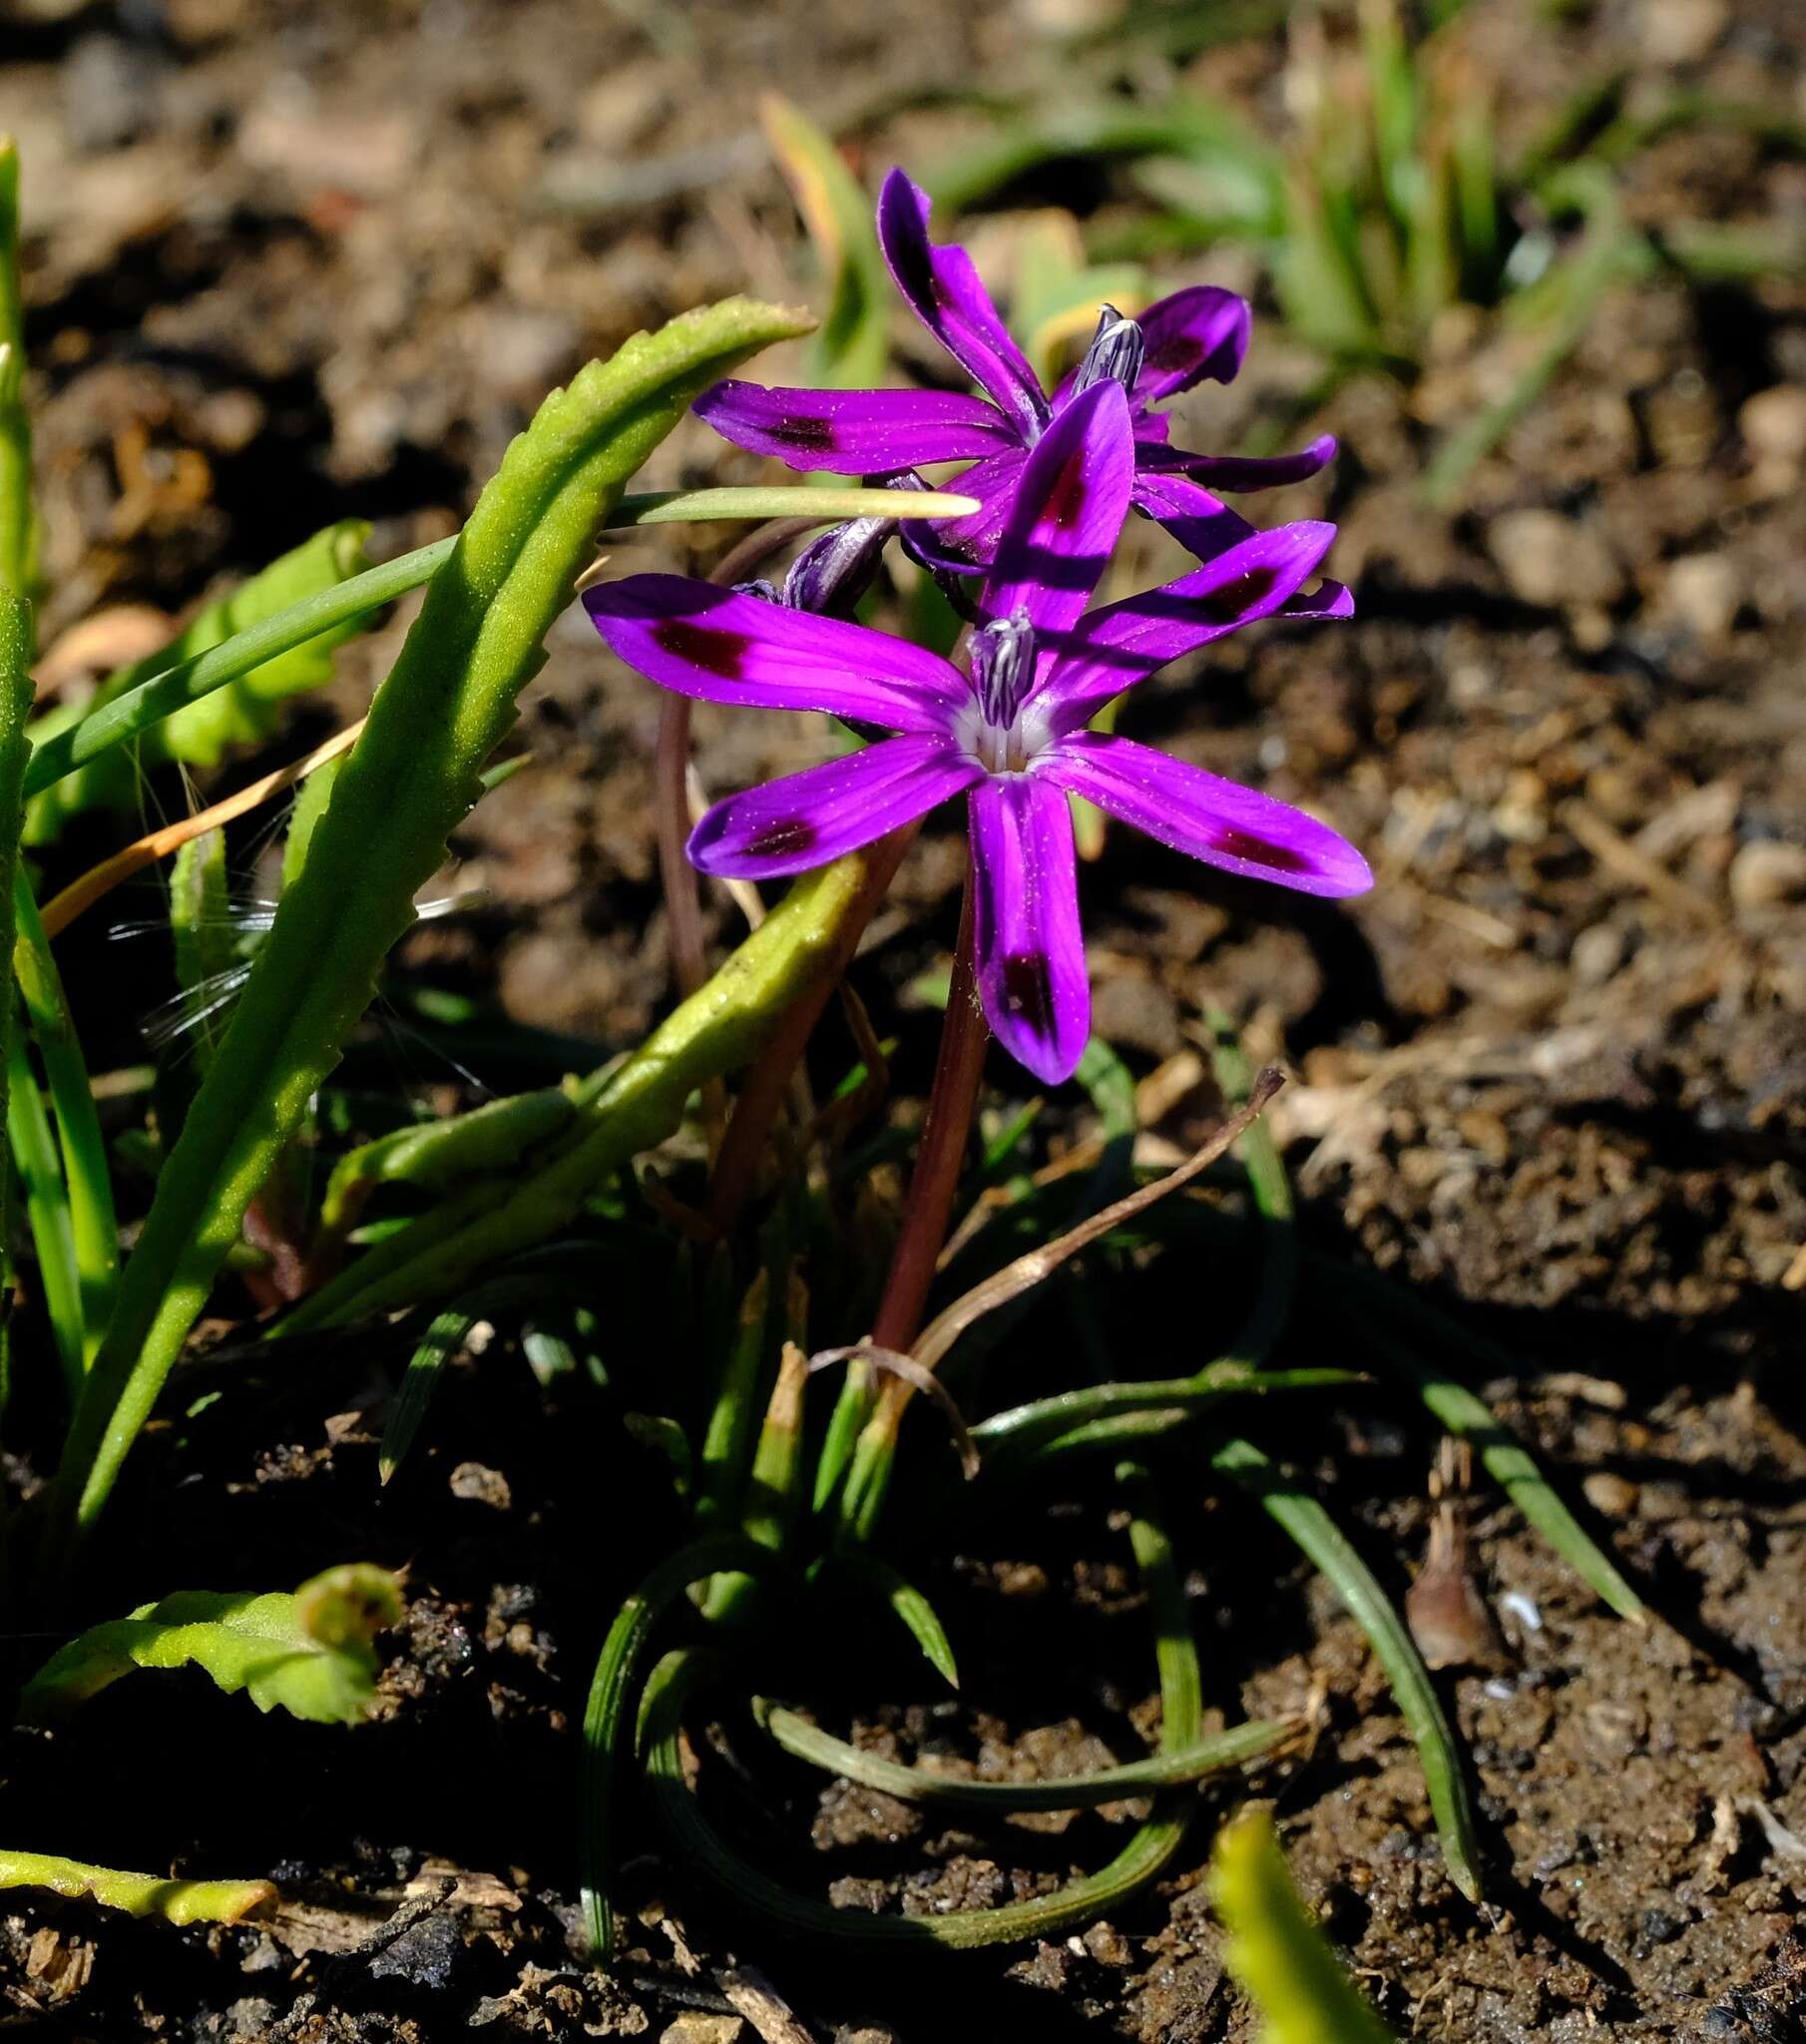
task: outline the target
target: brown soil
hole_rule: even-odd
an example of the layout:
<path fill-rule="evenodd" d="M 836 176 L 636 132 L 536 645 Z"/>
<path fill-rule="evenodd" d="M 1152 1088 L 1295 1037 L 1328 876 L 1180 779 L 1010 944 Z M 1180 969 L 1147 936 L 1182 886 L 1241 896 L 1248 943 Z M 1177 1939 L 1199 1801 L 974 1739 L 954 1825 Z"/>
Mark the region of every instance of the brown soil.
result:
<path fill-rule="evenodd" d="M 1615 1622 L 1490 1493 L 1475 1500 L 1473 1568 L 1506 1638 L 1498 1664 L 1447 1681 L 1480 1791 L 1489 1900 L 1463 1903 L 1440 1864 L 1419 1767 L 1356 1627 L 1260 1521 L 1168 1469 L 1213 1708 L 1313 1714 L 1312 1745 L 1257 1773 L 1303 1886 L 1400 2034 L 1473 2040 L 1806 2036 L 1806 1960 L 1788 1939 L 1806 1893 L 1806 1444 L 1798 1372 L 1806 1200 L 1806 291 L 1697 292 L 1663 281 L 1616 294 L 1566 370 L 1445 517 L 1415 493 L 1430 433 L 1493 396 L 1512 342 L 1452 321 L 1416 391 L 1362 381 L 1337 398 L 1338 469 L 1256 515 L 1334 515 L 1361 619 L 1332 631 L 1251 634 L 1143 692 L 1135 734 L 1323 811 L 1375 856 L 1375 894 L 1333 913 L 1230 887 L 1120 831 L 1085 880 L 1100 1027 L 1142 1073 L 1171 1066 L 1212 1004 L 1300 1073 L 1276 1112 L 1316 1245 L 1421 1286 L 1523 1361 L 1482 1387 L 1555 1469 L 1662 1615 L 1647 1631 Z M 115 7 L 1 0 L 0 124 L 23 142 L 31 217 L 29 299 L 55 632 L 103 604 L 181 605 L 339 514 L 371 516 L 382 553 L 447 531 L 544 388 L 639 325 L 730 290 L 806 290 L 792 218 L 751 123 L 769 84 L 829 115 L 949 79 L 1031 83 L 1055 71 L 1044 6 L 573 7 L 569 0 L 170 1 Z M 179 1931 L 23 1900 L 0 1923 L 0 1992 L 65 2035 L 208 2037 L 736 2036 L 719 1973 L 730 1957 L 767 1975 L 819 2036 L 997 2035 L 1003 2025 L 1167 2043 L 1251 2034 L 1201 1889 L 1215 1790 L 1172 1879 L 1083 1939 L 920 1967 L 869 1965 L 749 1928 L 651 1855 L 626 1872 L 645 1927 L 615 1982 L 588 1979 L 574 1957 L 573 1722 L 610 1603 L 676 1532 L 644 1464 L 499 1353 L 454 1369 L 406 1480 L 376 1493 L 373 1433 L 396 1358 L 353 1342 L 272 1381 L 255 1412 L 165 1434 L 96 1615 L 189 1582 L 282 1583 L 356 1553 L 410 1569 L 381 1722 L 337 1738 L 147 1678 L 6 1755 L 7 1837 L 111 1863 L 274 1877 L 284 1906 L 266 1927 Z M 523 718 L 538 764 L 481 807 L 458 849 L 491 905 L 417 941 L 413 962 L 545 1028 L 625 1046 L 670 999 L 647 799 L 654 701 L 569 619 Z M 967 1758 L 984 1772 L 1057 1772 L 1129 1755 L 1157 1720 L 1143 1614 L 1104 1487 L 1030 1497 L 915 1558 L 964 1655 L 956 1704 L 883 1633 L 821 1670 L 809 1702 L 879 1751 Z M 1029 1893 L 1110 1856 L 1120 1810 L 985 1834 L 760 1761 L 722 1818 L 816 1892 L 942 1909 Z M 1617 62 L 1799 107 L 1806 35 L 1778 0 L 1614 0 L 1532 34 L 1506 0 L 1485 21 L 1509 108 Z M 1400 1592 L 1426 1541 L 1432 1434 L 1408 1406 L 1367 1398 L 1263 1420 Z M 1741 136 L 1668 140 L 1630 178 L 1637 217 L 1797 218 L 1806 176 Z M 859 973 L 884 1012 L 951 938 L 956 843 L 925 841 Z M 1126 1313 L 1150 1373 L 1190 1367 L 1234 1326 L 1235 1273 L 1160 1278 Z M 1232 444 L 1310 379 L 1265 307 L 1244 381 L 1187 402 L 1194 444 Z M 698 716 L 700 770 L 723 788 L 806 759 L 813 741 L 771 719 Z M 931 161 L 975 115 L 879 111 L 860 132 L 867 165 Z M 1194 75 L 1272 116 L 1273 51 L 1261 43 L 1196 59 Z M 695 426 L 661 450 L 649 487 L 752 472 Z M 1113 189 L 1097 168 L 1061 167 L 1011 201 L 1095 205 Z M 1175 1085 L 1157 1134 L 1183 1144 L 1215 1111 L 1208 1087 Z M 920 1093 L 933 1020 L 905 997 L 898 1084 Z M 1296 1359 L 1353 1361 L 1335 1318 L 1305 1302 Z M 1057 1368 L 1058 1307 L 1025 1324 L 1014 1367 Z M 117 983 L 99 931 L 70 939 L 76 982 Z M 347 703 L 394 648 L 395 626 L 345 657 Z M 616 560 L 672 563 L 683 543 L 651 536 Z M 1244 281 L 1221 256 L 1181 272 Z M 1009 208 L 978 239 L 1007 253 Z"/>

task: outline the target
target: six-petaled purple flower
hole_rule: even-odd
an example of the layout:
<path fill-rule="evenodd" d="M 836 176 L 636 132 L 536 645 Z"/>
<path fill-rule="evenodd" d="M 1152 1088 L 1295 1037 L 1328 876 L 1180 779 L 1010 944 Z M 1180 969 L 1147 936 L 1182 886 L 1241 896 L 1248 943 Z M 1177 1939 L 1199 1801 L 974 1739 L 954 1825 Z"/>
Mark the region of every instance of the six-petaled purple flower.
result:
<path fill-rule="evenodd" d="M 1170 447 L 1167 416 L 1150 408 L 1205 380 L 1230 381 L 1245 355 L 1251 318 L 1245 299 L 1212 285 L 1181 288 L 1130 320 L 1107 308 L 1088 354 L 1050 396 L 1001 319 L 966 251 L 928 240 L 929 200 L 899 169 L 884 183 L 877 214 L 881 245 L 898 288 L 923 324 L 988 395 L 927 390 L 848 391 L 770 388 L 730 379 L 705 392 L 693 408 L 723 436 L 742 448 L 776 457 L 795 469 L 866 475 L 892 474 L 935 463 L 970 460 L 956 487 L 981 502 L 979 512 L 937 527 L 918 521 L 904 528 L 911 549 L 932 565 L 964 573 L 991 565 L 1030 451 L 1078 396 L 1101 380 L 1117 380 L 1129 393 L 1135 471 L 1131 501 L 1202 557 L 1252 530 L 1212 494 L 1212 488 L 1240 492 L 1293 482 L 1317 473 L 1333 456 L 1336 442 L 1326 435 L 1295 455 L 1262 460 L 1206 456 Z"/>
<path fill-rule="evenodd" d="M 966 674 L 933 652 L 875 631 L 677 576 L 644 574 L 592 587 L 583 599 L 603 638 L 628 665 L 672 691 L 728 704 L 823 712 L 895 734 L 854 753 L 717 802 L 694 828 L 688 854 L 703 872 L 754 879 L 791 875 L 875 840 L 959 792 L 968 793 L 976 971 L 985 1011 L 1001 1043 L 1043 1081 L 1058 1082 L 1073 1072 L 1088 1037 L 1090 1008 L 1068 794 L 1081 795 L 1171 846 L 1225 869 L 1327 897 L 1355 894 L 1371 884 L 1362 855 L 1328 826 L 1285 804 L 1129 741 L 1085 729 L 1107 701 L 1173 660 L 1263 616 L 1348 616 L 1348 591 L 1327 582 L 1306 594 L 1335 529 L 1314 521 L 1247 535 L 1165 588 L 1085 612 L 1136 491 L 1136 415 L 1123 383 L 1105 376 L 1075 395 L 1048 420 L 1021 463 L 982 593 Z M 987 341 L 996 356 L 1007 343 L 1000 328 Z"/>

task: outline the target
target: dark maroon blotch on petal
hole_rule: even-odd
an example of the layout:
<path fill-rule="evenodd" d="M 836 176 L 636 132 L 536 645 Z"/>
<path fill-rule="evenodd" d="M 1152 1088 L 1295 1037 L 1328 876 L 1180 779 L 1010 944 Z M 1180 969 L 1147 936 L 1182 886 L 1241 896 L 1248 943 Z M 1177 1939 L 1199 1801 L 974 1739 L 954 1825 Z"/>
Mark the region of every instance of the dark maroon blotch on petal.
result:
<path fill-rule="evenodd" d="M 1042 514 L 1056 529 L 1066 531 L 1076 529 L 1082 522 L 1088 501 L 1087 448 L 1080 442 L 1066 461 L 1049 489 Z"/>
<path fill-rule="evenodd" d="M 834 451 L 839 443 L 834 423 L 825 417 L 790 415 L 782 420 L 764 425 L 763 429 L 767 437 L 800 451 L 822 453 Z"/>
<path fill-rule="evenodd" d="M 802 817 L 774 820 L 762 826 L 753 833 L 746 847 L 750 854 L 761 857 L 791 856 L 808 850 L 816 841 L 818 834 L 816 827 Z"/>
<path fill-rule="evenodd" d="M 744 657 L 752 642 L 741 632 L 699 624 L 684 618 L 667 618 L 654 625 L 651 637 L 661 650 L 727 681 L 741 678 Z"/>
<path fill-rule="evenodd" d="M 1256 568 L 1215 590 L 1195 599 L 1206 617 L 1221 623 L 1231 623 L 1271 595 L 1279 580 L 1278 573 L 1271 567 Z"/>
<path fill-rule="evenodd" d="M 1231 828 L 1223 828 L 1213 835 L 1213 848 L 1222 855 L 1265 866 L 1275 871 L 1302 873 L 1314 871 L 1312 860 L 1290 848 L 1269 842 L 1250 833 Z"/>
<path fill-rule="evenodd" d="M 1007 1008 L 1043 1040 L 1053 1042 L 1057 1026 L 1050 965 L 1046 956 L 1039 953 L 1006 954 L 1002 962 L 1003 989 Z"/>

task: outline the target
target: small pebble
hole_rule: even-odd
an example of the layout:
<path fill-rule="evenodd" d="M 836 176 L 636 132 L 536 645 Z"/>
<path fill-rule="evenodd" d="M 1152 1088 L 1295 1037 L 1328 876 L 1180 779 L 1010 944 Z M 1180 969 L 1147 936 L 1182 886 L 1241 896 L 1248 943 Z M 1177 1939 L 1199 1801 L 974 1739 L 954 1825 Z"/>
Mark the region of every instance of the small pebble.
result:
<path fill-rule="evenodd" d="M 690 2011 L 679 2015 L 661 2033 L 661 2044 L 738 2044 L 745 2034 L 745 2026 L 738 2016 Z"/>
<path fill-rule="evenodd" d="M 1806 897 L 1806 847 L 1780 840 L 1759 839 L 1743 845 L 1732 860 L 1727 881 L 1733 901 L 1744 907 L 1758 907 L 1790 902 Z"/>
<path fill-rule="evenodd" d="M 1624 572 L 1600 533 L 1580 520 L 1546 508 L 1530 508 L 1505 513 L 1491 521 L 1487 542 L 1510 589 L 1525 602 L 1542 607 L 1610 607 L 1624 591 Z"/>
<path fill-rule="evenodd" d="M 1620 1476 L 1608 1471 L 1595 1471 L 1585 1476 L 1581 1488 L 1587 1502 L 1603 1516 L 1616 1519 L 1627 1517 L 1635 1508 L 1638 1494 L 1636 1486 Z"/>
<path fill-rule="evenodd" d="M 1745 401 L 1738 414 L 1739 429 L 1746 446 L 1758 461 L 1793 469 L 1806 461 L 1806 390 L 1787 382 L 1759 392 Z"/>
<path fill-rule="evenodd" d="M 1733 561 L 1724 553 L 1687 556 L 1673 562 L 1667 569 L 1662 588 L 1662 608 L 1704 641 L 1720 640 L 1729 633 L 1743 601 L 1741 578 Z"/>
<path fill-rule="evenodd" d="M 1575 979 L 1582 986 L 1599 986 L 1609 980 L 1619 968 L 1624 956 L 1623 932 L 1614 925 L 1601 923 L 1589 926 L 1578 935 L 1572 948 L 1571 965 Z"/>
<path fill-rule="evenodd" d="M 503 1512 L 511 1507 L 511 1491 L 506 1477 L 500 1472 L 475 1461 L 467 1461 L 457 1465 L 451 1473 L 449 1484 L 453 1496 L 465 1501 L 483 1503 Z"/>

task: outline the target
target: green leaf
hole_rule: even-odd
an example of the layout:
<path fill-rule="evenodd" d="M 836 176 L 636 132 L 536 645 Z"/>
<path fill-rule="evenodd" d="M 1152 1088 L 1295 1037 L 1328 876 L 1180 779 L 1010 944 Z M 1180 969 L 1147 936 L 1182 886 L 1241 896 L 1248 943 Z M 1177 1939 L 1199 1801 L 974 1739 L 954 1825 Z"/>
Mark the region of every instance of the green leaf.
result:
<path fill-rule="evenodd" d="M 870 387 L 884 382 L 888 361 L 886 334 L 892 286 L 875 231 L 874 207 L 828 135 L 798 109 L 773 92 L 760 101 L 760 116 L 769 145 L 797 206 L 827 285 L 827 307 L 813 341 L 811 381 L 843 388 Z"/>
<path fill-rule="evenodd" d="M 278 1890 L 265 1880 L 181 1880 L 102 1867 L 59 1856 L 0 1850 L 0 1888 L 25 1887 L 46 1889 L 69 1899 L 85 1898 L 136 1917 L 155 1916 L 178 1925 L 200 1922 L 235 1923 L 276 1903 Z"/>
<path fill-rule="evenodd" d="M 401 1601 L 395 1577 L 369 1564 L 348 1564 L 325 1571 L 291 1593 L 182 1592 L 138 1609 L 127 1618 L 92 1627 L 58 1652 L 27 1685 L 21 1697 L 21 1716 L 32 1723 L 63 1716 L 133 1670 L 198 1666 L 225 1692 L 246 1691 L 260 1712 L 279 1707 L 298 1719 L 318 1723 L 353 1723 L 366 1714 L 374 1698 L 375 1634 L 401 1617 Z"/>
<path fill-rule="evenodd" d="M 1045 386 L 1054 387 L 1068 361 L 1082 351 L 1093 336 L 1103 304 L 1132 315 L 1147 302 L 1147 274 L 1137 262 L 1088 265 L 1078 224 L 1070 213 L 1049 211 L 1037 216 L 1023 232 L 1017 252 L 1011 323 Z"/>
<path fill-rule="evenodd" d="M 56 1508 L 64 1529 L 93 1523 L 187 1336 L 243 1217 L 370 1000 L 385 954 L 414 922 L 414 896 L 442 861 L 448 836 L 481 793 L 481 772 L 514 721 L 517 694 L 543 662 L 542 639 L 569 602 L 596 532 L 635 472 L 705 386 L 766 343 L 807 329 L 802 316 L 734 299 L 631 339 L 610 362 L 592 364 L 548 400 L 508 453 L 439 572 L 313 833 L 304 870 L 284 894 L 224 1041 L 170 1156 L 121 1288 L 118 1308 L 74 1418 L 57 1482 Z"/>
<path fill-rule="evenodd" d="M 34 644 L 30 604 L 8 587 L 0 572 L 0 959 L 12 956 L 15 932 L 13 915 L 22 811 L 22 776 L 30 747 L 25 732 L 34 697 L 29 665 Z M 11 1127 L 10 1084 L 21 1048 L 11 981 L 0 975 L 0 1121 Z M 0 1169 L 0 1290 L 10 1291 L 10 1174 Z M 7 193 L 10 160 L 8 146 L 0 144 L 0 322 L 5 319 Z M 7 1329 L 0 1323 L 0 1405 L 4 1404 L 8 1373 L 5 1367 Z M 31 1089 L 34 1103 L 42 1116 L 34 1079 Z M 79 1339 L 72 1351 L 79 1362 Z"/>
<path fill-rule="evenodd" d="M 1355 1987 L 1292 1886 L 1267 1812 L 1251 1808 L 1231 1820 L 1218 1834 L 1213 1853 L 1211 1888 L 1213 1904 L 1231 1934 L 1223 1956 L 1233 1975 L 1262 2011 L 1261 2044 L 1394 2044 L 1390 2033 Z"/>

